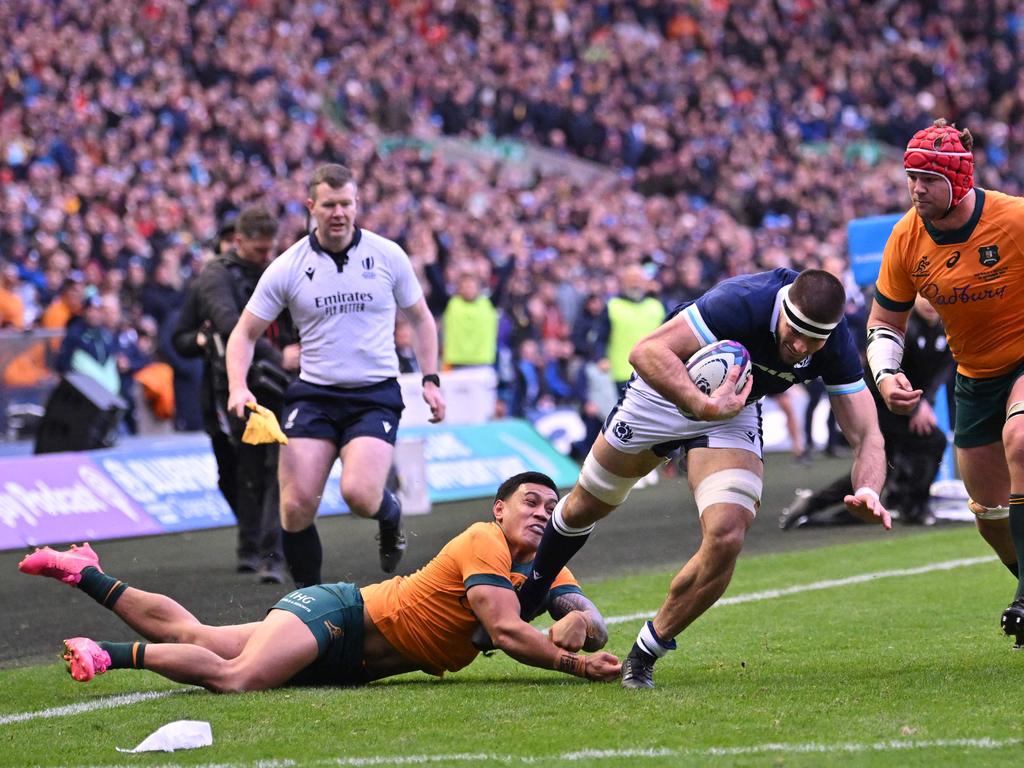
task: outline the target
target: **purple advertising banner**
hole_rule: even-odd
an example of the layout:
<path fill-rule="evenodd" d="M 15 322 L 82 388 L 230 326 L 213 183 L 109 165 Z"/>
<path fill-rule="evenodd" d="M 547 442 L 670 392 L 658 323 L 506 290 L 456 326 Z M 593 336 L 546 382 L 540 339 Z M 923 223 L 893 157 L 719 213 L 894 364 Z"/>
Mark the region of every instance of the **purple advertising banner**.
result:
<path fill-rule="evenodd" d="M 12 549 L 32 545 L 76 542 L 159 533 L 163 529 L 110 479 L 86 453 L 74 454 L 53 454 L 45 458 L 5 458 L 0 461 L 0 549 Z"/>

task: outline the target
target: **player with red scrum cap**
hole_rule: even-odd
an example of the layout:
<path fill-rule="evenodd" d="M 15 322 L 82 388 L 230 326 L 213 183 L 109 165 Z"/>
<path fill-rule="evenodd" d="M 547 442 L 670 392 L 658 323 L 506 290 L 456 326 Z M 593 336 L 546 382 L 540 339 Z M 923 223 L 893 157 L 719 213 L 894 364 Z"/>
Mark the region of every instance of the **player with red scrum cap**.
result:
<path fill-rule="evenodd" d="M 1024 199 L 974 186 L 973 136 L 942 119 L 914 134 L 903 157 L 912 207 L 894 228 L 885 247 L 868 328 L 868 360 L 880 393 L 892 412 L 911 414 L 923 395 L 900 369 L 907 318 L 917 294 L 929 300 L 942 318 L 957 367 L 955 391 L 956 407 L 954 438 L 958 466 L 970 498 L 969 507 L 976 517 L 979 532 L 1019 581 L 1014 600 L 1002 616 L 1001 628 L 1024 646 L 1024 588 L 1019 565 L 1024 554 L 1024 418 L 1014 418 L 1024 414 Z"/>

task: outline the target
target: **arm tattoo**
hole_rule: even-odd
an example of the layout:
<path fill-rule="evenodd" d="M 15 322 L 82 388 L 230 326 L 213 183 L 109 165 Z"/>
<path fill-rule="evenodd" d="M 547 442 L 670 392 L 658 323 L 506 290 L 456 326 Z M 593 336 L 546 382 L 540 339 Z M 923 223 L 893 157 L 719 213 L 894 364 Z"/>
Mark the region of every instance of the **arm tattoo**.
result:
<path fill-rule="evenodd" d="M 561 652 L 557 658 L 554 667 L 555 670 L 580 677 L 586 678 L 586 658 L 567 652 Z"/>
<path fill-rule="evenodd" d="M 549 615 L 557 621 L 572 611 L 580 611 L 587 617 L 587 637 L 583 649 L 589 652 L 593 652 L 604 647 L 608 639 L 606 626 L 603 617 L 595 605 L 581 593 L 570 592 L 561 594 L 549 601 Z"/>

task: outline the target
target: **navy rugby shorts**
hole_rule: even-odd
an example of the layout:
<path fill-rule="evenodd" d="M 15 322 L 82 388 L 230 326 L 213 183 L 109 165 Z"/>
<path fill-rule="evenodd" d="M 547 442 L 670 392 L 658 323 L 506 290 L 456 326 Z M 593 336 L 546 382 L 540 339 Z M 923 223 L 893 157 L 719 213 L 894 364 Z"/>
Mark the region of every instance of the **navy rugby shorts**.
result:
<path fill-rule="evenodd" d="M 332 440 L 339 449 L 355 437 L 371 436 L 395 445 L 400 417 L 404 407 L 400 387 L 396 379 L 392 378 L 368 386 L 349 388 L 317 385 L 299 380 L 292 382 L 287 389 L 282 414 L 282 429 L 288 437 L 308 437 Z"/>

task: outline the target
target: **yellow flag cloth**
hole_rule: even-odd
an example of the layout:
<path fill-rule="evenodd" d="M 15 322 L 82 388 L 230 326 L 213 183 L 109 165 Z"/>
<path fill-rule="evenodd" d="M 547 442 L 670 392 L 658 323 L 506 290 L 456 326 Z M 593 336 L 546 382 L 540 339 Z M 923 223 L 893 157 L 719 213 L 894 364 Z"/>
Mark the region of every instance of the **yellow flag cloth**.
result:
<path fill-rule="evenodd" d="M 242 442 L 254 445 L 273 443 L 287 444 L 288 440 L 280 428 L 277 418 L 272 411 L 251 401 L 245 405 L 253 413 L 249 414 L 244 433 L 242 437 Z"/>

